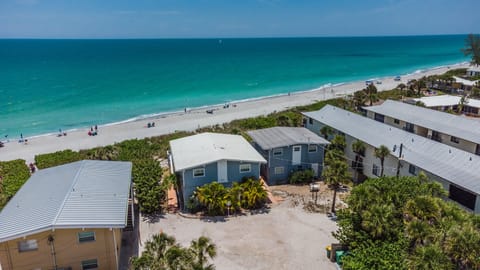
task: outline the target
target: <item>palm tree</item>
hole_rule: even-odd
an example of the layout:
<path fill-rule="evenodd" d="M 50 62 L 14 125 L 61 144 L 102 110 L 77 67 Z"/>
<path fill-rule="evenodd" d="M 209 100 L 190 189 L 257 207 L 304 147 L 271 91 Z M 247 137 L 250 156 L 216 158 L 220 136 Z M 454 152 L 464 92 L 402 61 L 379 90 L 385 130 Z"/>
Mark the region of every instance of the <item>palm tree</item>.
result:
<path fill-rule="evenodd" d="M 347 183 L 351 181 L 351 176 L 348 171 L 348 165 L 345 161 L 340 159 L 337 159 L 332 162 L 324 169 L 322 173 L 326 183 L 331 186 L 334 192 L 332 205 L 331 212 L 334 213 L 335 211 L 336 194 L 341 184 Z"/>
<path fill-rule="evenodd" d="M 331 140 L 331 144 L 329 146 L 329 150 L 330 150 L 334 149 L 339 151 L 343 153 L 346 146 L 346 141 L 345 136 L 339 135 L 335 135 L 335 137 Z"/>
<path fill-rule="evenodd" d="M 375 204 L 367 209 L 361 213 L 362 219 L 361 225 L 363 229 L 368 232 L 375 239 L 384 240 L 386 236 L 390 235 L 390 230 L 392 230 L 394 226 L 391 226 L 391 220 L 395 219 L 394 214 L 394 209 L 392 204 Z"/>
<path fill-rule="evenodd" d="M 468 104 L 468 99 L 464 96 L 462 96 L 459 102 L 458 107 L 458 112 L 460 115 L 463 111 L 465 104 Z"/>
<path fill-rule="evenodd" d="M 475 228 L 471 224 L 467 226 L 458 226 L 449 232 L 445 244 L 447 253 L 456 263 L 459 269 L 480 269 L 480 232 Z"/>
<path fill-rule="evenodd" d="M 372 106 L 374 102 L 378 101 L 378 97 L 377 93 L 378 91 L 374 84 L 369 84 L 364 90 L 365 93 L 368 101 L 369 101 L 369 106 Z"/>
<path fill-rule="evenodd" d="M 217 253 L 216 252 L 216 245 L 212 243 L 208 237 L 202 236 L 196 240 L 192 240 L 189 250 L 193 256 L 193 260 L 192 264 L 194 270 L 212 270 L 216 268 L 211 264 L 206 265 L 208 262 L 208 258 L 212 259 L 216 257 Z"/>
<path fill-rule="evenodd" d="M 328 126 L 325 126 L 320 129 L 320 133 L 324 136 L 325 139 L 329 139 L 327 138 L 333 133 L 333 129 L 332 128 Z"/>
<path fill-rule="evenodd" d="M 401 90 L 399 91 L 403 91 L 407 86 L 403 83 L 401 83 L 397 85 L 397 88 Z"/>
<path fill-rule="evenodd" d="M 262 183 L 258 180 L 249 179 L 242 184 L 243 190 L 243 195 L 242 193 L 243 201 L 243 207 L 249 209 L 253 209 L 261 207 L 266 201 L 268 197 L 267 191 L 265 189 Z"/>
<path fill-rule="evenodd" d="M 352 143 L 352 151 L 355 152 L 355 153 L 363 156 L 366 148 L 365 144 L 361 141 L 360 140 L 356 140 L 356 141 Z"/>
<path fill-rule="evenodd" d="M 366 99 L 366 95 L 365 91 L 355 91 L 353 95 L 353 102 L 355 109 L 357 109 L 363 106 L 364 106 Z"/>
<path fill-rule="evenodd" d="M 471 34 L 469 34 L 466 39 L 465 42 L 466 47 L 462 49 L 462 52 L 467 56 L 471 55 L 472 59 L 471 60 L 471 64 L 476 65 L 480 65 L 480 36 Z"/>
<path fill-rule="evenodd" d="M 133 269 L 138 270 L 154 270 L 167 269 L 168 264 L 166 258 L 166 253 L 172 246 L 176 245 L 176 241 L 174 237 L 169 236 L 162 232 L 162 233 L 154 235 L 151 240 L 146 242 L 145 249 L 140 257 L 133 257 L 130 261 Z"/>
<path fill-rule="evenodd" d="M 428 246 L 420 246 L 416 248 L 413 254 L 410 258 L 407 263 L 409 269 L 422 270 L 438 269 L 439 270 L 449 270 L 454 268 L 448 257 L 442 252 L 441 248 L 437 245 L 430 245 Z"/>
<path fill-rule="evenodd" d="M 389 155 L 390 153 L 390 152 L 389 148 L 384 145 L 379 146 L 381 147 L 375 149 L 375 154 L 374 152 L 375 157 L 380 159 L 381 167 L 381 171 L 380 176 L 383 177 L 384 173 L 384 163 L 385 157 Z"/>
<path fill-rule="evenodd" d="M 200 203 L 207 208 L 207 213 L 210 215 L 221 215 L 225 214 L 226 206 L 228 199 L 228 192 L 226 188 L 221 184 L 217 182 L 213 182 L 196 188 L 195 195 Z"/>

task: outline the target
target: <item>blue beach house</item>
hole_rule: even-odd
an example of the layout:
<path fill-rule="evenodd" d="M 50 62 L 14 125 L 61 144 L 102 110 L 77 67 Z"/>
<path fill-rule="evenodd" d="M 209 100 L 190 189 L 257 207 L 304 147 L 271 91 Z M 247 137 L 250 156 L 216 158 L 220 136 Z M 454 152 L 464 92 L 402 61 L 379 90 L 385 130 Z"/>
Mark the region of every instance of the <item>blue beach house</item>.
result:
<path fill-rule="evenodd" d="M 260 175 L 260 165 L 267 162 L 242 136 L 236 135 L 213 133 L 203 133 L 170 141 L 170 155 L 169 160 L 172 173 L 176 174 L 179 181 L 180 202 L 186 200 L 192 196 L 196 188 L 215 181 L 223 184 L 228 187 L 234 182 L 239 182 L 245 177 L 251 177 L 258 179 Z"/>
<path fill-rule="evenodd" d="M 324 149 L 329 142 L 307 129 L 302 127 L 274 127 L 259 130 L 249 131 L 248 134 L 253 140 L 253 145 L 262 155 L 267 160 L 267 164 L 262 166 L 261 173 L 269 185 L 283 184 L 287 183 L 289 177 L 293 172 L 301 170 L 312 169 L 314 173 L 314 177 L 320 177 L 323 169 Z"/>

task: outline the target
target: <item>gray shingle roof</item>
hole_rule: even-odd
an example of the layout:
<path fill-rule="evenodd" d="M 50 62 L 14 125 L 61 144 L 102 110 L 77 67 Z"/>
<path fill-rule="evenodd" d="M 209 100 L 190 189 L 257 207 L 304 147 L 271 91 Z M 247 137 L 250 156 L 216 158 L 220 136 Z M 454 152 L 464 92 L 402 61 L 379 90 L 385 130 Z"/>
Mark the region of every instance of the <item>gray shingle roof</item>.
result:
<path fill-rule="evenodd" d="M 247 132 L 252 139 L 264 150 L 293 145 L 298 144 L 329 144 L 329 141 L 328 141 L 305 128 L 289 127 L 274 127 L 270 128 L 262 129 Z"/>
<path fill-rule="evenodd" d="M 221 160 L 228 160 L 266 163 L 266 160 L 241 136 L 237 135 L 214 133 L 203 133 L 170 141 L 170 147 L 175 171 L 177 172 Z"/>
<path fill-rule="evenodd" d="M 391 117 L 440 132 L 448 135 L 457 137 L 476 143 L 480 143 L 480 123 L 474 119 L 468 119 L 468 118 L 434 110 L 391 100 L 387 100 L 382 105 L 367 107 L 363 109 Z"/>
<path fill-rule="evenodd" d="M 327 105 L 323 109 L 313 112 L 307 112 L 303 114 L 366 143 L 375 147 L 382 145 L 386 146 L 392 151 L 395 144 L 397 153 L 393 152 L 391 153 L 398 156 L 399 143 L 403 143 L 403 157 L 405 161 L 442 178 L 448 181 L 480 195 L 480 156 L 437 142 L 379 122 L 344 110 L 333 106 Z"/>
<path fill-rule="evenodd" d="M 97 161 L 85 160 L 37 171 L 22 187 L 0 213 L 0 242 L 51 229 L 72 228 L 123 228 L 126 224 L 126 220 L 129 194 L 130 190 L 132 166 L 131 162 Z"/>

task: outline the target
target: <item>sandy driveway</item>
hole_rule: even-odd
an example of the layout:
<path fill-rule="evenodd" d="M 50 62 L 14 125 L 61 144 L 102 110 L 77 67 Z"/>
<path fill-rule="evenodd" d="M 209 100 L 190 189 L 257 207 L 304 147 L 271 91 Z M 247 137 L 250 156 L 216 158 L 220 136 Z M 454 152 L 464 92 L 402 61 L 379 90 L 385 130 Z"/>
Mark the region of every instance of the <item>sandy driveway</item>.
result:
<path fill-rule="evenodd" d="M 170 213 L 155 223 L 141 222 L 140 227 L 142 242 L 146 241 L 152 234 L 163 231 L 176 237 L 177 241 L 183 245 L 188 245 L 191 240 L 202 235 L 210 237 L 217 246 L 218 254 L 214 262 L 216 269 L 306 269 L 336 269 L 335 265 L 326 258 L 325 247 L 332 242 L 336 242 L 330 232 L 337 230 L 336 223 L 328 219 L 325 214 L 315 213 L 308 213 L 302 209 L 301 205 L 295 206 L 291 197 L 284 201 L 271 206 L 270 210 L 265 213 L 235 217 L 224 220 L 215 221 L 184 218 Z M 140 250 L 144 249 L 141 245 Z"/>

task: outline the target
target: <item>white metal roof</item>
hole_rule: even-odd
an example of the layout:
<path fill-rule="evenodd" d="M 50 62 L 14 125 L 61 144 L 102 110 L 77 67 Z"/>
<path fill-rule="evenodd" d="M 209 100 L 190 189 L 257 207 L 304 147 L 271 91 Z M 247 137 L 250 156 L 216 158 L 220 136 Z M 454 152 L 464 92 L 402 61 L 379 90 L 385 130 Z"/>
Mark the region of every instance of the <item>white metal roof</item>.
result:
<path fill-rule="evenodd" d="M 132 162 L 97 161 L 85 160 L 46 169 L 40 170 L 33 174 L 0 213 L 0 242 L 52 229 L 75 228 L 122 228 L 126 226 L 127 211 L 131 180 Z"/>
<path fill-rule="evenodd" d="M 398 156 L 399 146 L 403 143 L 403 157 L 404 161 L 440 177 L 452 183 L 462 187 L 476 194 L 480 194 L 480 156 L 446 145 L 382 123 L 371 119 L 333 106 L 328 105 L 319 111 L 302 113 L 306 116 L 310 117 L 322 123 L 375 147 L 382 145 L 386 145 L 392 152 L 392 154 Z M 392 151 L 396 145 L 396 152 Z"/>
<path fill-rule="evenodd" d="M 270 149 L 298 144 L 329 144 L 329 141 L 328 141 L 305 128 L 301 127 L 273 127 L 271 128 L 261 129 L 247 132 L 252 139 L 263 149 L 266 150 Z"/>
<path fill-rule="evenodd" d="M 363 108 L 366 110 L 381 114 L 404 121 L 449 135 L 480 144 L 480 123 L 474 119 L 470 119 L 465 117 L 455 115 L 426 108 L 392 100 L 386 100 L 383 104 L 375 106 L 365 107 Z"/>
<path fill-rule="evenodd" d="M 455 76 L 452 77 L 455 78 L 456 82 L 461 83 L 464 85 L 473 86 L 479 81 L 474 81 L 468 80 Z"/>
<path fill-rule="evenodd" d="M 471 67 L 467 69 L 467 71 L 471 71 L 480 72 L 480 66 L 471 66 Z"/>
<path fill-rule="evenodd" d="M 420 101 L 425 104 L 426 108 L 427 107 L 452 106 L 457 105 L 460 103 L 461 97 L 459 96 L 445 95 L 441 95 L 437 96 L 432 96 L 413 99 L 416 101 Z M 468 97 L 467 102 L 465 105 L 472 107 L 480 108 L 480 100 L 469 98 Z"/>
<path fill-rule="evenodd" d="M 203 133 L 170 141 L 170 148 L 173 159 L 174 169 L 177 172 L 221 160 L 227 160 L 242 161 L 266 163 L 266 161 L 242 136 L 236 135 L 213 133 Z"/>

